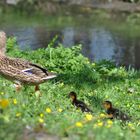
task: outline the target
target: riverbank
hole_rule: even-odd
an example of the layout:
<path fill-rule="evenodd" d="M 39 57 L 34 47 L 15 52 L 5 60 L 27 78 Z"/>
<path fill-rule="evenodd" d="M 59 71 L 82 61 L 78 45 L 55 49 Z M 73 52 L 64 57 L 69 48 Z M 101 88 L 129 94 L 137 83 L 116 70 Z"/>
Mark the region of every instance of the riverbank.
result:
<path fill-rule="evenodd" d="M 0 126 L 0 139 L 5 140 L 18 140 L 45 139 L 50 138 L 53 140 L 71 140 L 75 139 L 79 140 L 92 140 L 90 139 L 103 140 L 116 140 L 120 139 L 127 140 L 139 140 L 140 134 L 140 122 L 139 118 L 140 106 L 139 102 L 140 98 L 140 72 L 133 69 L 126 70 L 124 67 L 117 67 L 111 62 L 107 61 L 103 61 L 99 63 L 92 63 L 80 53 L 80 46 L 76 46 L 71 48 L 65 48 L 61 45 L 55 49 L 53 46 L 53 42 L 49 44 L 47 49 L 41 49 L 33 51 L 21 51 L 16 48 L 17 46 L 15 39 L 9 39 L 7 46 L 7 55 L 14 57 L 24 58 L 33 62 L 41 65 L 49 70 L 60 74 L 57 79 L 49 81 L 41 85 L 40 88 L 42 94 L 39 98 L 38 93 L 34 93 L 34 88 L 29 86 L 24 86 L 19 93 L 16 93 L 11 82 L 8 81 L 3 78 L 0 79 Z M 118 120 L 112 120 L 104 119 L 105 111 L 102 107 L 102 102 L 106 100 L 112 101 L 114 106 L 122 110 L 130 116 L 132 116 L 132 121 L 125 123 L 125 124 Z M 83 113 L 75 108 L 68 97 L 69 91 L 75 91 L 78 95 L 78 99 L 83 100 L 93 112 L 92 114 Z"/>
<path fill-rule="evenodd" d="M 29 14 L 29 15 L 35 12 L 35 11 L 39 11 L 44 13 L 45 14 L 49 13 L 50 14 L 55 14 L 63 7 L 67 7 L 67 10 L 69 10 L 64 12 L 68 13 L 70 8 L 74 6 L 78 8 L 79 8 L 80 5 L 81 8 L 85 8 L 85 13 L 88 12 L 93 9 L 102 9 L 113 12 L 121 12 L 136 13 L 140 13 L 140 2 L 136 3 L 125 2 L 118 0 L 113 0 L 105 1 L 103 0 L 99 1 L 95 0 L 93 1 L 89 0 L 85 1 L 83 0 L 79 1 L 71 0 L 73 1 L 59 0 L 57 1 L 21 1 L 17 2 L 15 1 L 7 2 L 9 3 L 4 2 L 0 4 L 4 12 L 9 8 L 14 7 L 12 8 L 16 9 L 22 13 L 24 12 L 28 12 Z"/>
<path fill-rule="evenodd" d="M 136 12 L 140 13 L 140 4 L 134 3 L 130 3 L 118 1 L 114 1 L 106 3 L 101 3 L 89 5 L 90 4 L 86 5 L 86 7 L 100 9 L 108 10 L 114 12 L 124 12 L 133 13 L 135 12 L 138 13 Z"/>

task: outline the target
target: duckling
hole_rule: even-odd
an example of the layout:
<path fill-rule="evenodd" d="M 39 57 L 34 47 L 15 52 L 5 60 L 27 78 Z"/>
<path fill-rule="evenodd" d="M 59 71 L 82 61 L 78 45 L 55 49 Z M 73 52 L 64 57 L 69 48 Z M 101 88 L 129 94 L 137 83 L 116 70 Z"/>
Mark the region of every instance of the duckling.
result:
<path fill-rule="evenodd" d="M 83 101 L 77 100 L 77 96 L 75 92 L 73 91 L 69 93 L 69 97 L 71 98 L 72 102 L 72 103 L 75 107 L 80 108 L 82 112 L 92 112 Z"/>
<path fill-rule="evenodd" d="M 103 105 L 106 110 L 107 115 L 108 113 L 107 118 L 114 119 L 114 118 L 124 121 L 129 121 L 130 119 L 130 117 L 129 117 L 123 112 L 118 109 L 113 107 L 112 104 L 112 102 L 110 101 L 105 101 L 103 104 Z"/>

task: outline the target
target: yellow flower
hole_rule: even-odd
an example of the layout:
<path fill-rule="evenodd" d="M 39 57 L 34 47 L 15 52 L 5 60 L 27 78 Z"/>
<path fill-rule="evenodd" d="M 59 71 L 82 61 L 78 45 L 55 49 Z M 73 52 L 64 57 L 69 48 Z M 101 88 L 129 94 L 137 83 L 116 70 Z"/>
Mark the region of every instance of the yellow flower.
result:
<path fill-rule="evenodd" d="M 43 112 L 42 114 L 41 112 L 40 117 L 43 118 L 44 116 Z"/>
<path fill-rule="evenodd" d="M 140 108 L 140 104 L 138 107 Z"/>
<path fill-rule="evenodd" d="M 44 119 L 40 118 L 37 120 L 41 123 L 44 123 Z"/>
<path fill-rule="evenodd" d="M 132 123 L 128 123 L 129 128 L 130 127 L 133 127 L 133 124 Z"/>
<path fill-rule="evenodd" d="M 83 124 L 81 122 L 77 122 L 75 123 L 76 127 L 83 127 Z"/>
<path fill-rule="evenodd" d="M 21 113 L 19 111 L 17 114 L 16 112 L 16 117 L 20 117 L 21 115 Z"/>
<path fill-rule="evenodd" d="M 49 113 L 53 112 L 52 111 L 50 108 L 46 108 L 46 112 Z"/>
<path fill-rule="evenodd" d="M 0 105 L 2 108 L 6 108 L 9 104 L 9 100 L 7 99 L 4 99 L 0 100 Z"/>
<path fill-rule="evenodd" d="M 97 126 L 102 127 L 103 126 L 103 122 L 99 122 L 98 121 Z"/>
<path fill-rule="evenodd" d="M 133 124 L 132 123 L 128 123 L 128 127 L 133 131 L 135 131 L 135 128 Z"/>
<path fill-rule="evenodd" d="M 100 118 L 105 118 L 107 116 L 103 113 L 101 113 L 100 116 Z"/>
<path fill-rule="evenodd" d="M 4 95 L 4 92 L 1 92 L 0 94 L 3 95 Z"/>
<path fill-rule="evenodd" d="M 64 109 L 59 108 L 58 111 L 59 112 L 61 113 L 63 110 Z"/>
<path fill-rule="evenodd" d="M 113 121 L 109 120 L 107 122 L 108 125 L 112 125 L 113 123 Z"/>
<path fill-rule="evenodd" d="M 90 114 L 86 114 L 86 118 L 89 122 L 90 121 L 93 119 L 93 116 Z"/>
<path fill-rule="evenodd" d="M 17 105 L 15 104 L 17 104 L 17 99 L 13 99 L 13 104 Z"/>
<path fill-rule="evenodd" d="M 109 128 L 112 126 L 113 122 L 114 121 L 108 120 L 107 123 L 106 127 Z"/>

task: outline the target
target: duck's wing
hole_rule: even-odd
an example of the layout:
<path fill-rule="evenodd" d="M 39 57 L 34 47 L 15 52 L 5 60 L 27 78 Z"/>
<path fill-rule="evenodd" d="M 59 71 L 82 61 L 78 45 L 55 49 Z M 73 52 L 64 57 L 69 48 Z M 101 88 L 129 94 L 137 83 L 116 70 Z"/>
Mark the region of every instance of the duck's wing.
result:
<path fill-rule="evenodd" d="M 44 80 L 50 79 L 56 77 L 55 75 L 51 75 L 47 70 L 37 65 L 25 60 L 20 59 L 16 59 L 5 57 L 5 59 L 4 57 L 0 63 L 0 73 L 5 76 L 10 77 L 8 78 L 15 79 L 21 81 L 38 82 L 42 82 Z"/>
<path fill-rule="evenodd" d="M 41 67 L 36 64 L 34 64 L 28 61 L 21 59 L 17 58 L 13 59 L 14 58 L 10 59 L 12 58 L 7 58 L 7 62 L 8 61 L 10 66 L 14 68 L 16 68 L 22 71 L 23 72 L 30 74 L 33 74 L 43 78 L 43 77 L 48 76 L 48 73 L 47 69 L 45 69 Z"/>
<path fill-rule="evenodd" d="M 77 107 L 81 108 L 82 112 L 92 112 L 87 106 L 85 103 L 79 100 L 77 100 Z"/>
<path fill-rule="evenodd" d="M 119 111 L 119 119 L 125 121 L 130 121 L 131 119 L 128 115 L 121 111 Z"/>

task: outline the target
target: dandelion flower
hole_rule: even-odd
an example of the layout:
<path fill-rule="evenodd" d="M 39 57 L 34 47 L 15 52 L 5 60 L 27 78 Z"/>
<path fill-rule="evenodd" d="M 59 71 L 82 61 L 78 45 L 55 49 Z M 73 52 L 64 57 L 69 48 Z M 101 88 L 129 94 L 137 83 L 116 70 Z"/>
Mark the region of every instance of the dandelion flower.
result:
<path fill-rule="evenodd" d="M 49 113 L 53 112 L 52 111 L 50 108 L 46 108 L 46 112 Z"/>
<path fill-rule="evenodd" d="M 134 125 L 132 123 L 128 123 L 128 126 L 131 127 Z"/>
<path fill-rule="evenodd" d="M 107 126 L 105 127 L 110 128 L 112 126 L 113 122 L 110 120 L 107 121 Z"/>
<path fill-rule="evenodd" d="M 107 122 L 108 125 L 112 125 L 113 123 L 113 121 L 109 120 Z"/>
<path fill-rule="evenodd" d="M 105 118 L 107 116 L 103 113 L 101 113 L 100 116 L 101 118 Z"/>
<path fill-rule="evenodd" d="M 44 114 L 42 113 L 41 112 L 39 116 L 42 118 L 44 117 Z"/>
<path fill-rule="evenodd" d="M 93 116 L 90 114 L 86 114 L 86 118 L 89 122 L 90 121 L 93 119 Z"/>
<path fill-rule="evenodd" d="M 102 127 L 103 126 L 103 122 L 98 122 L 97 125 L 98 127 Z"/>
<path fill-rule="evenodd" d="M 75 123 L 76 127 L 83 127 L 83 124 L 81 122 L 77 122 Z"/>
<path fill-rule="evenodd" d="M 7 99 L 4 99 L 0 100 L 0 105 L 2 108 L 6 108 L 9 104 L 9 100 Z"/>
<path fill-rule="evenodd" d="M 1 95 L 4 95 L 4 92 L 0 92 Z"/>
<path fill-rule="evenodd" d="M 16 112 L 16 117 L 20 117 L 21 115 L 21 113 L 19 111 L 17 114 Z"/>
<path fill-rule="evenodd" d="M 59 108 L 58 111 L 59 112 L 61 113 L 63 110 L 64 109 Z"/>
<path fill-rule="evenodd" d="M 132 123 L 128 123 L 128 127 L 133 131 L 135 131 L 135 128 L 133 124 Z"/>
<path fill-rule="evenodd" d="M 41 123 L 44 123 L 44 119 L 40 118 L 37 120 Z"/>
<path fill-rule="evenodd" d="M 17 105 L 15 104 L 17 104 L 17 99 L 13 99 L 13 104 Z"/>

